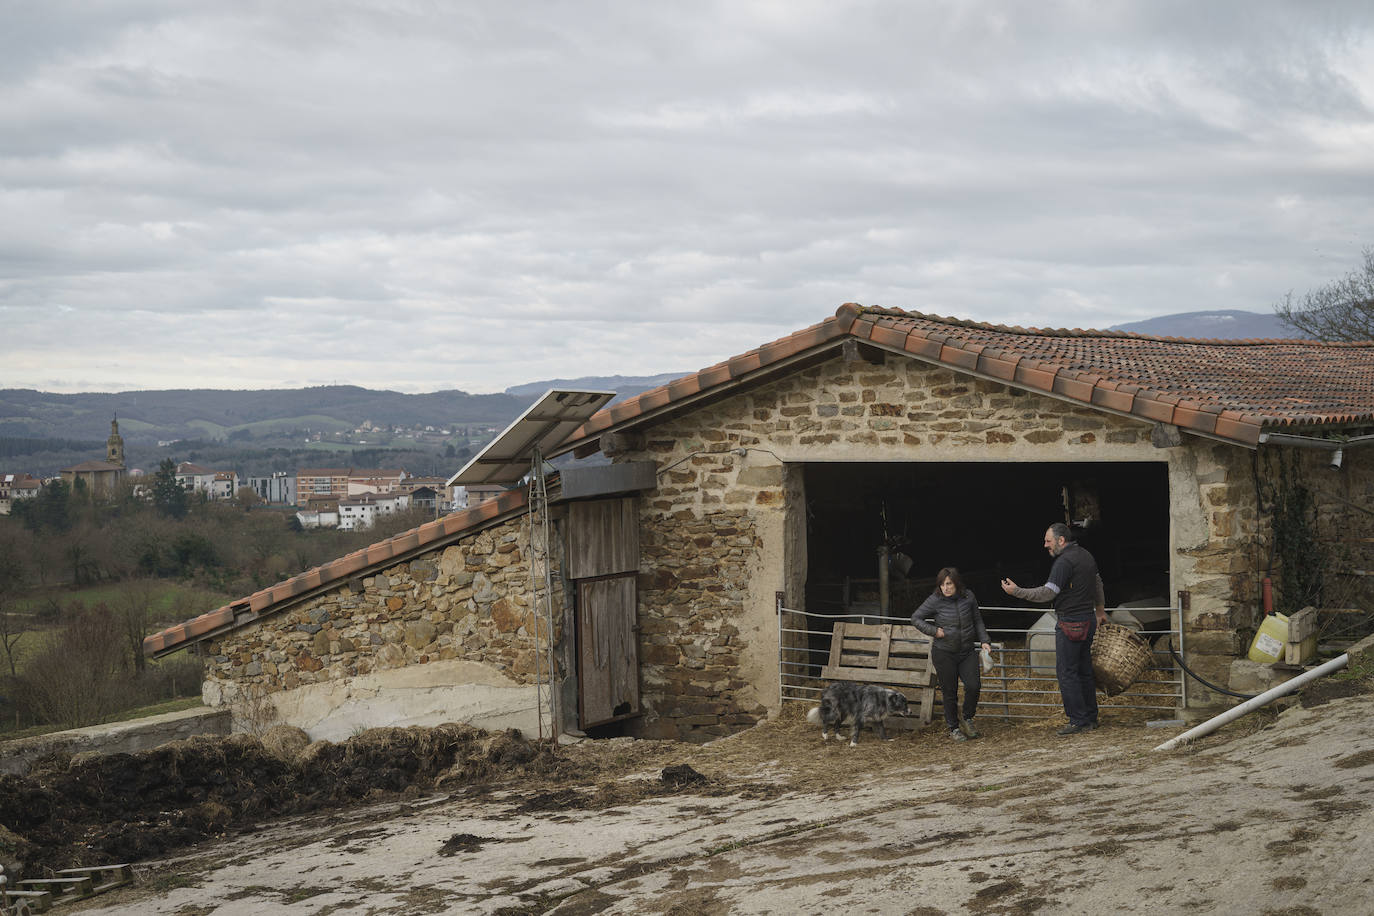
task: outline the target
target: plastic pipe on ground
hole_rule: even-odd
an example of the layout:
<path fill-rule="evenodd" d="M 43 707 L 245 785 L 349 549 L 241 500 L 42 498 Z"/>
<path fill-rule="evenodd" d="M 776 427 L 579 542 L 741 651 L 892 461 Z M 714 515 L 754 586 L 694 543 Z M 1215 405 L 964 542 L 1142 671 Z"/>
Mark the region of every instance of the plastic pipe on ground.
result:
<path fill-rule="evenodd" d="M 1297 689 L 1310 681 L 1345 667 L 1349 661 L 1349 654 L 1342 655 L 1256 696 L 1155 747 L 1155 751 L 1169 750 L 1208 734 L 1226 724 Z"/>

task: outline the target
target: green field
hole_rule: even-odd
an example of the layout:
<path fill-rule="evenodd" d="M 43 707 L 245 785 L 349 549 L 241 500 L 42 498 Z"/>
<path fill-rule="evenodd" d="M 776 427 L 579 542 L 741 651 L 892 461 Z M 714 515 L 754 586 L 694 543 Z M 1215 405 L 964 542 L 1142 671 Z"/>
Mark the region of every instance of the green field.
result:
<path fill-rule="evenodd" d="M 286 418 L 274 418 L 233 425 L 222 425 L 209 420 L 199 419 L 188 421 L 186 425 L 201 431 L 210 439 L 224 439 L 234 432 L 246 430 L 259 437 L 265 434 L 277 433 L 283 435 L 293 430 L 304 429 L 331 432 L 354 428 L 352 423 L 323 415 L 302 415 Z"/>
<path fill-rule="evenodd" d="M 78 602 L 89 608 L 101 603 L 117 609 L 122 599 L 121 590 L 127 586 L 115 583 L 79 589 L 50 590 L 40 594 L 32 594 L 15 600 L 10 608 L 19 627 L 25 630 L 24 635 L 14 644 L 16 667 L 21 674 L 29 659 L 40 653 L 49 646 L 56 633 L 56 624 L 49 622 L 52 615 L 44 616 L 50 609 L 51 602 L 58 601 L 65 610 Z M 149 614 L 149 624 L 159 629 L 191 618 L 223 606 L 236 597 L 170 582 L 159 581 L 154 585 Z M 7 675 L 7 660 L 0 656 L 0 665 Z"/>
<path fill-rule="evenodd" d="M 239 597 L 184 585 L 174 582 L 160 580 L 154 583 L 149 615 L 150 621 L 167 624 L 179 622 L 220 607 Z M 14 613 L 41 616 L 54 600 L 65 606 L 78 602 L 88 607 L 101 603 L 117 608 L 129 586 L 124 583 L 111 583 L 77 589 L 57 589 L 31 593 L 12 602 Z"/>

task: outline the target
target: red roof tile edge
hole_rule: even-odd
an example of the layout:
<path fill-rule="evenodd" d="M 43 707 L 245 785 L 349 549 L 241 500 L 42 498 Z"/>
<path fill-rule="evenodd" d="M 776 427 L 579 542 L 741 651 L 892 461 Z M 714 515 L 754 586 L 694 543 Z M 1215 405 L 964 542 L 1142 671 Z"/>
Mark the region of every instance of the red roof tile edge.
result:
<path fill-rule="evenodd" d="M 1369 348 L 1370 343 L 1266 339 L 1224 340 L 1159 337 L 1114 330 L 1023 328 L 849 302 L 839 307 L 832 318 L 689 375 L 596 414 L 566 439 L 550 456 L 572 450 L 606 429 L 635 422 L 652 411 L 704 392 L 727 389 L 746 375 L 807 350 L 823 348 L 847 337 L 866 340 L 959 370 L 980 374 L 1002 382 L 1036 390 L 1148 422 L 1170 424 L 1249 447 L 1257 446 L 1261 429 L 1338 422 L 1338 417 L 1291 418 L 1244 415 L 1213 405 L 1181 402 L 1179 396 L 1056 364 L 1049 357 L 1019 353 L 958 338 L 958 329 L 965 328 L 1041 338 L 1056 337 L 1126 339 L 1200 345 L 1257 346 L 1291 343 L 1328 348 Z M 898 322 L 909 318 L 941 323 L 943 329 L 904 329 Z M 1344 417 L 1346 422 L 1374 419 L 1371 415 Z"/>
<path fill-rule="evenodd" d="M 383 566 L 417 550 L 456 538 L 482 525 L 525 506 L 528 499 L 524 490 L 509 490 L 474 507 L 425 524 L 306 571 L 230 604 L 145 637 L 142 650 L 148 655 L 163 654 L 236 625 L 254 621 L 271 612 L 284 602 L 337 585 L 368 569 Z"/>

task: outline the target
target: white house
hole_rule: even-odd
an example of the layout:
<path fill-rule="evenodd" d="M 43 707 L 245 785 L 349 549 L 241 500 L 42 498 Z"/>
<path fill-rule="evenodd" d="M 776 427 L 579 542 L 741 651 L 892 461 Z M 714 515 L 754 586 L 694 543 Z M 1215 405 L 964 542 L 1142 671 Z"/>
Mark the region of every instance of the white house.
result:
<path fill-rule="evenodd" d="M 338 527 L 344 530 L 358 530 L 371 528 L 377 519 L 405 509 L 409 507 L 411 498 L 409 493 L 389 493 L 385 494 L 366 494 L 345 499 L 339 501 L 339 516 Z"/>

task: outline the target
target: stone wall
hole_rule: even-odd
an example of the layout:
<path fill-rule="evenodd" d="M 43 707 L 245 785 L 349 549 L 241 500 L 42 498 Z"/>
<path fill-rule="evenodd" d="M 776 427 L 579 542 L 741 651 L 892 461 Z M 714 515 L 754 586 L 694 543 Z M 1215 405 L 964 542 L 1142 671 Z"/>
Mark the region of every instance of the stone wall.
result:
<path fill-rule="evenodd" d="M 641 735 L 706 741 L 756 723 L 768 713 L 741 668 L 742 635 L 740 628 L 751 577 L 761 546 L 754 520 L 747 511 L 722 509 L 704 513 L 663 516 L 644 526 L 641 542 L 642 573 L 639 578 L 639 623 L 641 630 L 641 684 L 648 715 L 639 728 Z M 660 489 L 656 503 L 670 502 Z"/>
<path fill-rule="evenodd" d="M 695 738 L 736 730 L 778 705 L 775 593 L 787 587 L 786 563 L 807 561 L 784 556 L 785 463 L 832 461 L 1167 461 L 1169 471 L 1174 589 L 1190 593 L 1185 626 L 1199 635 L 1190 645 L 1222 679 L 1238 646 L 1237 627 L 1252 617 L 1257 594 L 1258 522 L 1248 450 L 1186 435 L 1177 447 L 1155 448 L 1151 425 L 890 354 L 882 365 L 833 359 L 669 420 L 648 430 L 642 448 L 611 454 L 614 460 L 655 460 L 660 466 L 659 487 L 642 503 L 643 556 L 640 597 L 647 734 Z"/>
<path fill-rule="evenodd" d="M 418 724 L 433 719 L 482 719 L 464 693 L 511 694 L 494 705 L 506 708 L 521 727 L 533 726 L 536 673 L 545 660 L 536 658 L 536 613 L 530 594 L 530 554 L 523 518 L 486 529 L 455 544 L 372 573 L 203 644 L 207 662 L 203 694 L 207 705 L 245 704 L 256 708 L 270 702 L 274 714 L 313 733 L 311 737 L 333 737 L 342 708 L 354 728 L 378 724 Z M 386 722 L 366 722 L 366 706 L 386 713 Z M 554 589 L 554 618 L 562 619 L 561 590 Z M 420 705 L 406 714 L 407 696 Z M 541 645 L 548 625 L 540 619 Z M 452 695 L 434 695 L 435 688 L 450 690 Z M 455 710 L 469 710 L 468 716 L 448 715 Z"/>
<path fill-rule="evenodd" d="M 1374 577 L 1358 574 L 1374 569 L 1374 451 L 1362 448 L 1345 450 L 1340 468 L 1331 467 L 1332 451 L 1314 449 L 1284 447 L 1264 449 L 1257 463 L 1267 511 L 1287 476 L 1289 486 L 1305 489 L 1313 509 L 1310 529 L 1325 558 L 1321 607 L 1374 609 Z M 1280 555 L 1275 557 L 1276 606 L 1281 610 L 1298 610 L 1307 600 L 1284 593 L 1291 589 Z"/>

